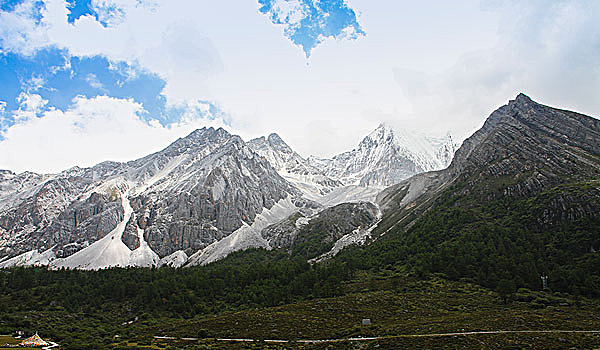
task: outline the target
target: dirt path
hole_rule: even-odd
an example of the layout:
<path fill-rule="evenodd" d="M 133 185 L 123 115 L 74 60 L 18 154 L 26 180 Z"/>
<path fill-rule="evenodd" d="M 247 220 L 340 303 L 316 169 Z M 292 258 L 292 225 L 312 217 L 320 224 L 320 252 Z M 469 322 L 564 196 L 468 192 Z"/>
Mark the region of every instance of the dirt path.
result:
<path fill-rule="evenodd" d="M 401 338 L 434 337 L 465 336 L 485 334 L 507 334 L 530 333 L 536 333 L 540 334 L 549 333 L 575 333 L 596 334 L 600 334 L 600 330 L 589 330 L 585 331 L 577 330 L 499 330 L 495 331 L 474 331 L 466 332 L 444 333 L 418 334 L 408 334 L 389 336 L 367 337 L 355 337 L 335 339 L 320 339 L 316 340 L 306 339 L 295 340 L 269 339 L 262 340 L 246 338 L 216 338 L 215 341 L 232 342 L 257 342 L 262 341 L 268 343 L 286 343 L 290 342 L 305 343 L 324 343 L 348 341 L 366 341 L 386 339 Z M 164 336 L 154 336 L 155 339 L 166 339 L 173 340 L 177 339 L 193 341 L 199 340 L 199 338 L 180 338 Z"/>
<path fill-rule="evenodd" d="M 60 345 L 56 343 L 51 341 L 46 341 L 51 345 L 42 348 L 42 350 L 46 350 L 54 348 L 59 346 Z"/>

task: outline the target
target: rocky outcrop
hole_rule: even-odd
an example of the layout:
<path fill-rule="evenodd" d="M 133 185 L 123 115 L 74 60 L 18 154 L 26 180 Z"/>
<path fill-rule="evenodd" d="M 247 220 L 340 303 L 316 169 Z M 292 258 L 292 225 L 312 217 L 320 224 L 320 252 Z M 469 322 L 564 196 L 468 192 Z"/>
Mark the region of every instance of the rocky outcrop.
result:
<path fill-rule="evenodd" d="M 311 217 L 307 217 L 298 212 L 278 223 L 267 227 L 261 231 L 262 237 L 267 240 L 272 248 L 285 248 L 293 255 L 299 255 L 309 258 L 314 258 L 330 250 L 334 243 L 344 236 L 350 234 L 358 229 L 366 229 L 370 227 L 378 220 L 379 210 L 374 204 L 367 202 L 344 203 L 326 209 Z"/>
<path fill-rule="evenodd" d="M 138 231 L 138 223 L 136 219 L 135 215 L 131 215 L 125 227 L 125 229 L 121 238 L 122 242 L 131 250 L 134 250 L 140 247 L 141 243 Z"/>
<path fill-rule="evenodd" d="M 4 250 L 13 254 L 36 249 L 41 252 L 53 246 L 57 256 L 61 257 L 71 254 L 111 231 L 122 218 L 123 213 L 117 198 L 112 198 L 107 194 L 101 194 L 93 192 L 82 196 L 86 189 L 94 183 L 94 170 L 73 168 L 60 174 L 52 176 L 40 176 L 41 182 L 33 185 L 23 190 L 18 189 L 4 197 L 5 203 L 10 201 L 15 206 L 0 211 L 0 225 L 3 229 L 0 244 Z"/>

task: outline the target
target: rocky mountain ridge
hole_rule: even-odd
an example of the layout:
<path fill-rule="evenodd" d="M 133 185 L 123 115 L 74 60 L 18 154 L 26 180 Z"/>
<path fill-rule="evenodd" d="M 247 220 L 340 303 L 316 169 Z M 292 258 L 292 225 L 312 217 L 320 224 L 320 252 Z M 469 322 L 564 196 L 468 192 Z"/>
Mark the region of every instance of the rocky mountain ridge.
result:
<path fill-rule="evenodd" d="M 491 288 L 496 288 L 507 281 L 519 288 L 540 289 L 540 276 L 546 276 L 553 291 L 598 295 L 598 272 L 600 241 L 600 120 L 577 113 L 542 105 L 521 94 L 491 114 L 481 129 L 465 140 L 447 169 L 417 175 L 385 190 L 377 198 L 383 213 L 382 219 L 372 235 L 379 238 L 361 253 L 370 259 L 389 262 L 398 261 L 420 274 L 441 273 L 451 279 L 467 279 Z"/>
<path fill-rule="evenodd" d="M 384 208 L 418 204 L 419 200 L 429 196 L 459 180 L 466 181 L 463 192 L 468 193 L 478 192 L 488 200 L 500 196 L 523 196 L 537 193 L 543 189 L 569 181 L 579 181 L 593 179 L 600 170 L 600 121 L 591 117 L 538 104 L 522 93 L 515 98 L 492 113 L 481 128 L 463 142 L 462 146 L 457 150 L 449 167 L 441 171 L 422 173 L 389 188 L 379 194 L 377 200 Z M 494 178 L 503 191 L 489 194 L 490 185 L 482 183 Z M 395 196 L 402 192 L 402 199 L 398 204 Z"/>
<path fill-rule="evenodd" d="M 394 129 L 385 124 L 380 124 L 376 129 L 364 138 L 356 149 L 341 154 L 329 159 L 322 159 L 311 156 L 304 158 L 294 151 L 275 133 L 248 141 L 249 146 L 268 161 L 282 177 L 289 181 L 307 197 L 329 207 L 346 202 L 375 201 L 375 197 L 379 191 L 386 187 L 397 183 L 413 175 L 427 171 L 442 169 L 448 166 L 458 146 L 449 133 L 443 138 L 428 137 L 417 133 Z"/>
<path fill-rule="evenodd" d="M 306 197 L 315 200 L 330 193 L 335 189 L 344 185 L 340 182 L 327 176 L 320 170 L 311 164 L 294 151 L 276 134 L 272 133 L 267 137 L 262 137 L 253 139 L 248 142 L 249 147 L 263 157 L 277 170 L 280 175 L 303 192 Z"/>
<path fill-rule="evenodd" d="M 0 267 L 18 264 L 48 264 L 55 267 L 100 268 L 111 266 L 140 266 L 205 264 L 222 258 L 233 251 L 253 247 L 274 248 L 286 241 L 293 242 L 295 237 L 269 236 L 263 230 L 297 212 L 309 221 L 325 207 L 334 207 L 345 202 L 374 201 L 382 181 L 397 181 L 399 172 L 405 177 L 407 167 L 416 172 L 429 167 L 439 168 L 453 151 L 451 137 L 447 141 L 418 139 L 410 135 L 399 136 L 398 132 L 382 125 L 361 142 L 359 150 L 345 153 L 352 164 L 344 165 L 345 173 L 298 155 L 276 134 L 244 142 L 239 136 L 231 135 L 223 129 L 202 128 L 174 142 L 163 150 L 128 163 L 104 162 L 90 168 L 75 168 L 53 175 L 0 173 L 0 256 Z M 329 255 L 333 256 L 348 243 L 364 243 L 370 232 L 361 225 L 348 232 L 330 236 L 344 242 L 336 243 Z M 344 184 L 352 170 L 355 179 L 377 179 L 368 183 Z M 349 217 L 355 214 L 352 210 L 364 211 L 364 205 L 350 205 Z M 323 168 L 341 179 L 329 177 Z M 402 149 L 404 158 L 397 156 Z M 369 172 L 368 166 L 378 167 Z"/>
<path fill-rule="evenodd" d="M 228 134 L 224 129 L 202 128 L 175 142 L 163 150 L 143 158 L 126 163 L 106 162 L 87 169 L 74 168 L 55 175 L 46 175 L 2 173 L 4 180 L 0 185 L 2 211 L 0 209 L 0 251 L 6 266 L 8 257 L 29 252 L 33 259 L 40 253 L 57 260 L 57 266 L 93 268 L 113 266 L 156 264 L 158 256 L 165 257 L 180 251 L 195 252 L 231 234 L 242 226 L 252 224 L 260 213 L 289 198 L 300 197 L 299 191 L 278 175 L 268 162 L 253 152 L 240 137 Z M 107 237 L 111 238 L 109 242 L 97 243 Z M 291 213 L 295 208 L 287 208 Z"/>

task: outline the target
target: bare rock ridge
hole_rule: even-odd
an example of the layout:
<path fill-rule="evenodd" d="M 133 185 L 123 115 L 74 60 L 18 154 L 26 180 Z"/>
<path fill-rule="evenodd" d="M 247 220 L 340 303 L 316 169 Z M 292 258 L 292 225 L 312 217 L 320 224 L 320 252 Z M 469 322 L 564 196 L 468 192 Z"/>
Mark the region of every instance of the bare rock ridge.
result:
<path fill-rule="evenodd" d="M 471 172 L 484 166 L 488 166 L 492 160 L 500 160 L 500 164 L 491 164 L 487 174 L 495 176 L 509 175 L 533 170 L 541 182 L 549 184 L 564 175 L 586 178 L 597 170 L 597 161 L 591 161 L 583 155 L 582 151 L 597 156 L 600 152 L 600 121 L 581 114 L 557 109 L 538 104 L 522 93 L 516 99 L 492 113 L 482 128 L 464 142 L 464 148 L 458 151 L 449 169 L 452 174 Z"/>
<path fill-rule="evenodd" d="M 407 227 L 435 204 L 435 197 L 447 190 L 455 195 L 475 197 L 482 202 L 504 197 L 527 198 L 547 189 L 564 184 L 597 180 L 600 176 L 600 120 L 591 117 L 538 104 L 522 93 L 492 113 L 481 128 L 468 138 L 456 152 L 453 160 L 447 169 L 417 175 L 383 191 L 378 196 L 377 201 L 384 212 L 385 230 L 395 227 Z M 597 215 L 598 209 L 577 199 L 567 196 L 561 200 L 564 205 L 557 211 L 552 208 L 547 208 L 548 215 L 558 220 L 565 217 L 580 218 L 584 216 Z M 579 203 L 573 207 L 567 204 Z"/>
<path fill-rule="evenodd" d="M 270 163 L 280 175 L 303 192 L 305 196 L 312 199 L 316 199 L 331 192 L 335 189 L 344 185 L 339 181 L 326 176 L 321 170 L 311 164 L 294 151 L 276 134 L 272 133 L 266 138 L 262 137 L 251 140 L 248 143 L 249 147 Z"/>

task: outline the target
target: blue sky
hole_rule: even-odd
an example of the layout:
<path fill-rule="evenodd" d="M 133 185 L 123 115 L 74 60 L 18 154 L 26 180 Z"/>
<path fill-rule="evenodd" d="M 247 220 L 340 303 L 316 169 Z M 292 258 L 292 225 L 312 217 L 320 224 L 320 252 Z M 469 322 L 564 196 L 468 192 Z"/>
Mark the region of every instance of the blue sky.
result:
<path fill-rule="evenodd" d="M 82 16 L 90 16 L 100 23 L 105 27 L 109 26 L 112 19 L 117 18 L 122 14 L 119 10 L 118 6 L 114 5 L 109 5 L 104 7 L 110 15 L 104 18 L 99 15 L 98 5 L 95 6 L 92 2 L 92 0 L 67 0 L 67 7 L 69 11 L 67 18 L 68 23 L 73 23 Z"/>
<path fill-rule="evenodd" d="M 480 126 L 490 112 L 523 91 L 541 102 L 594 115 L 600 114 L 600 2 L 589 0 L 519 1 L 478 0 L 405 2 L 376 0 L 259 0 L 232 3 L 201 0 L 0 0 L 0 168 L 49 172 L 75 165 L 88 166 L 104 160 L 128 160 L 156 151 L 199 126 L 222 126 L 247 139 L 276 131 L 302 155 L 330 156 L 349 149 L 381 122 L 435 136 L 450 132 L 461 139 Z"/>
<path fill-rule="evenodd" d="M 340 38 L 351 39 L 356 39 L 366 34 L 357 21 L 356 12 L 342 0 L 319 1 L 315 0 L 289 1 L 265 0 L 259 0 L 260 7 L 259 11 L 269 17 L 274 24 L 284 26 L 284 35 L 295 44 L 301 47 L 307 58 L 310 57 L 311 51 L 323 41 L 328 38 L 336 39 Z"/>
<path fill-rule="evenodd" d="M 101 54 L 76 56 L 71 54 L 68 49 L 50 45 L 36 49 L 32 54 L 24 55 L 16 50 L 4 52 L 0 55 L 0 80 L 2 84 L 0 91 L 0 99 L 3 103 L 4 114 L 0 125 L 5 129 L 13 125 L 15 120 L 14 112 L 19 110 L 23 94 L 38 94 L 44 102 L 44 108 L 37 113 L 42 114 L 44 110 L 55 109 L 65 110 L 71 106 L 75 97 L 82 96 L 89 98 L 102 95 L 123 99 L 132 99 L 142 105 L 144 110 L 140 116 L 147 121 L 156 120 L 165 125 L 178 120 L 185 113 L 186 105 L 166 106 L 166 97 L 161 93 L 165 86 L 165 81 L 158 75 L 135 64 L 125 61 L 111 60 Z M 365 34 L 358 23 L 354 11 L 342 1 L 322 1 L 304 0 L 294 5 L 296 7 L 286 14 L 282 13 L 277 0 L 259 0 L 260 7 L 259 12 L 268 16 L 274 24 L 283 26 L 285 35 L 292 42 L 302 48 L 308 58 L 312 50 L 327 38 L 344 38 L 353 40 Z M 113 26 L 126 15 L 123 10 L 115 3 L 87 0 L 69 0 L 64 3 L 67 10 L 67 23 L 73 25 L 82 17 L 88 17 L 96 21 L 106 28 Z M 45 6 L 44 1 L 29 1 L 30 10 L 28 14 L 39 25 Z M 28 0 L 7 0 L 0 2 L 0 9 L 6 12 L 17 13 L 18 8 L 27 4 Z M 203 101 L 210 106 L 209 116 L 213 118 L 219 114 L 224 116 L 215 105 L 207 101 Z M 295 24 L 291 12 L 297 12 L 298 18 Z M 352 28 L 352 34 L 345 34 L 345 28 Z"/>
<path fill-rule="evenodd" d="M 10 112 L 19 108 L 19 96 L 23 93 L 34 93 L 39 95 L 48 102 L 45 107 L 64 110 L 68 108 L 76 96 L 84 96 L 89 98 L 100 95 L 108 95 L 119 98 L 132 98 L 142 104 L 147 112 L 144 117 L 153 118 L 163 121 L 167 118 L 164 114 L 165 98 L 159 94 L 164 86 L 164 81 L 157 76 L 147 72 L 141 71 L 122 62 L 112 63 L 102 56 L 84 57 L 71 57 L 66 50 L 51 47 L 39 50 L 32 56 L 22 56 L 18 54 L 8 52 L 1 56 L 0 79 L 3 83 L 2 98 L 7 104 L 6 110 Z M 135 70 L 136 74 L 131 76 L 127 73 L 131 70 Z M 7 116 L 7 122 L 10 126 L 12 121 Z"/>

